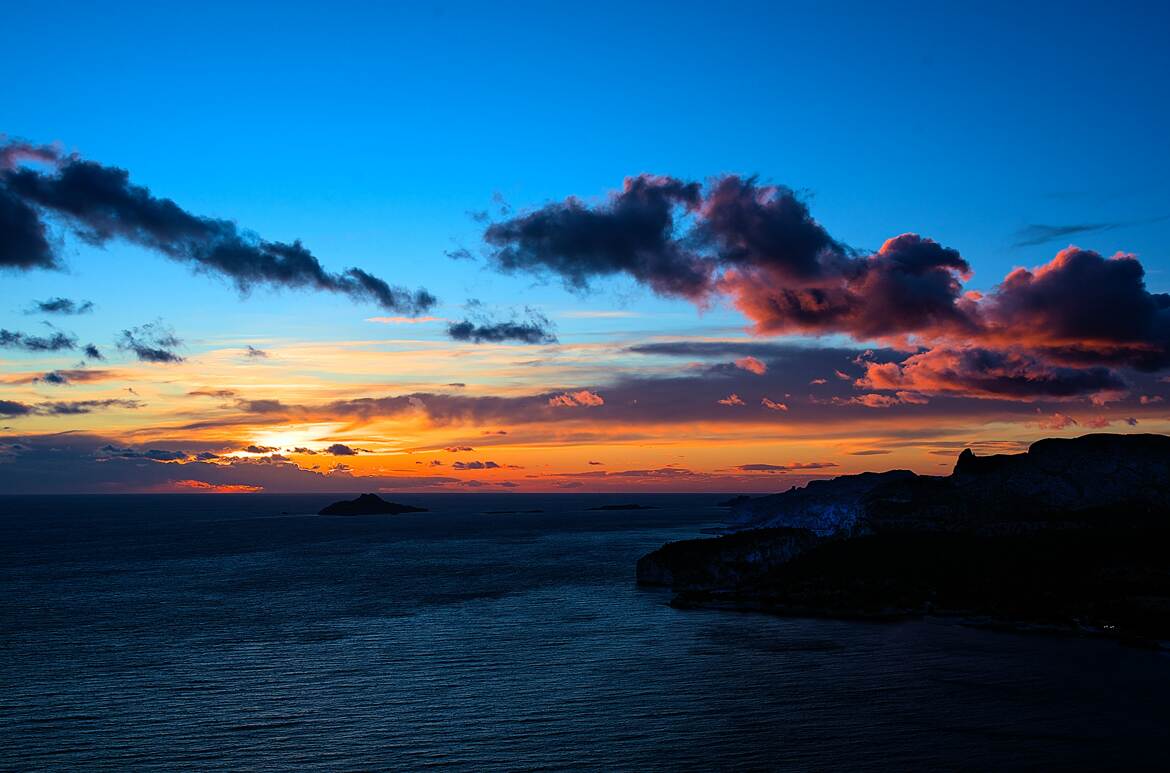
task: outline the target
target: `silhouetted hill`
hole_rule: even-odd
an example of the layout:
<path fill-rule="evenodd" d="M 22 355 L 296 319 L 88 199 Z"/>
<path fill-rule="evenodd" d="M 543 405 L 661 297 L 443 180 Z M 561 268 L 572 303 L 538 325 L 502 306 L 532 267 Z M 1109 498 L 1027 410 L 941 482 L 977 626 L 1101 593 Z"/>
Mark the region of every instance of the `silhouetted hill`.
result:
<path fill-rule="evenodd" d="M 419 512 L 426 512 L 427 509 L 389 502 L 374 494 L 363 494 L 352 500 L 340 501 L 327 506 L 318 513 L 322 515 L 362 515 L 385 514 L 397 514 Z"/>
<path fill-rule="evenodd" d="M 1042 625 L 1067 630 L 1170 640 L 1170 436 L 1105 434 L 1037 441 L 1023 454 L 979 457 L 964 449 L 950 476 L 920 476 L 908 471 L 869 473 L 813 482 L 804 488 L 738 503 L 737 532 L 724 537 L 672 543 L 638 560 L 638 582 L 673 587 L 676 605 L 755 609 L 783 614 L 876 617 L 934 614 L 959 615 L 989 624 Z"/>

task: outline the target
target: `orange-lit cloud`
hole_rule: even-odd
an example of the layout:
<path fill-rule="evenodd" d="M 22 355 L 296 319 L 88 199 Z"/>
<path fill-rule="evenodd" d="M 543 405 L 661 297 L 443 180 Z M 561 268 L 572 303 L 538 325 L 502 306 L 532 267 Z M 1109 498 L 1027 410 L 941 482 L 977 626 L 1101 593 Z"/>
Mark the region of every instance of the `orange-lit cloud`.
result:
<path fill-rule="evenodd" d="M 256 493 L 262 491 L 264 487 L 244 484 L 211 484 L 203 481 L 188 479 L 175 481 L 173 485 L 179 488 L 192 490 L 205 493 Z"/>
<path fill-rule="evenodd" d="M 735 366 L 743 370 L 759 375 L 763 375 L 767 370 L 767 365 L 759 359 L 751 356 L 747 356 L 734 361 Z"/>
<path fill-rule="evenodd" d="M 605 401 L 599 394 L 586 390 L 581 390 L 571 393 L 565 393 L 548 398 L 548 405 L 556 407 L 592 407 L 604 405 Z"/>

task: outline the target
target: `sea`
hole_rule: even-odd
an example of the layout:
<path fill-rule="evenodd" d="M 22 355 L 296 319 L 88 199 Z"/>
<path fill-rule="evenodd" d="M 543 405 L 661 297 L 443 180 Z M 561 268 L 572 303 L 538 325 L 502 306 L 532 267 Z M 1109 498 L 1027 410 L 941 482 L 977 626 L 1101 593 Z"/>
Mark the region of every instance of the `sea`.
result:
<path fill-rule="evenodd" d="M 338 495 L 0 496 L 0 770 L 232 771 L 448 770 L 1153 770 L 1170 765 L 1170 656 L 1105 640 L 994 632 L 941 621 L 871 623 L 673 609 L 669 591 L 635 586 L 635 559 L 668 541 L 701 536 L 725 517 L 717 495 L 642 495 L 400 494 L 390 498 L 430 512 L 393 516 L 330 517 L 313 514 Z M 634 502 L 654 509 L 598 512 L 591 507 Z"/>

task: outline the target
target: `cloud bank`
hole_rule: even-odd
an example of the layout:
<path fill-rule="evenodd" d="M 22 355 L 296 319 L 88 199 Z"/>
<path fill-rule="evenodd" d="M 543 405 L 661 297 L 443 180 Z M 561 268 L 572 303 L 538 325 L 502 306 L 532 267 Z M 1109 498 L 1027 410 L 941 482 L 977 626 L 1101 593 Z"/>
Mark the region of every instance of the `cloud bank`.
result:
<path fill-rule="evenodd" d="M 1170 294 L 1149 292 L 1140 260 L 1122 252 L 1111 257 L 1070 246 L 1039 267 L 1014 269 L 987 294 L 966 289 L 974 269 L 957 250 L 912 232 L 891 237 L 876 252 L 853 249 L 831 235 L 791 189 L 729 174 L 702 184 L 669 177 L 642 175 L 626 179 L 621 189 L 592 204 L 573 197 L 487 225 L 483 235 L 490 265 L 506 273 L 524 272 L 560 278 L 569 289 L 584 290 L 601 278 L 626 275 L 661 296 L 685 298 L 702 307 L 727 300 L 742 312 L 759 335 L 845 335 L 859 342 L 877 342 L 911 354 L 907 360 L 869 369 L 857 386 L 884 392 L 850 401 L 875 407 L 911 402 L 926 394 L 1017 399 L 1116 394 L 1127 388 L 1126 370 L 1149 372 L 1170 368 Z M 687 344 L 697 356 L 721 346 L 738 367 L 754 372 L 774 345 L 762 342 L 756 345 Z M 665 354 L 680 350 L 677 342 L 636 345 L 630 351 Z M 820 385 L 830 376 L 850 378 L 838 370 L 815 380 Z"/>

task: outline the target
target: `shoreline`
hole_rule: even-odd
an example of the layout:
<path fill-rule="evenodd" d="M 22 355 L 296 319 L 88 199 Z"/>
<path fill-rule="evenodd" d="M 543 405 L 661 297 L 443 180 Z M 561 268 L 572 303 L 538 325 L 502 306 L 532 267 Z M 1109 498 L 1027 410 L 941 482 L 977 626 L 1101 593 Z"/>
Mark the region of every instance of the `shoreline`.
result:
<path fill-rule="evenodd" d="M 1107 624 L 1092 624 L 1073 621 L 1052 621 L 1024 620 L 992 616 L 969 610 L 934 610 L 923 612 L 919 610 L 890 608 L 872 611 L 852 609 L 833 609 L 787 606 L 750 598 L 728 599 L 700 599 L 686 593 L 673 595 L 668 603 L 670 607 L 685 611 L 735 612 L 745 614 L 759 614 L 784 618 L 830 620 L 882 624 L 914 622 L 954 625 L 982 630 L 1031 636 L 1046 636 L 1110 640 L 1125 646 L 1170 654 L 1170 639 L 1159 639 L 1129 632 Z"/>

